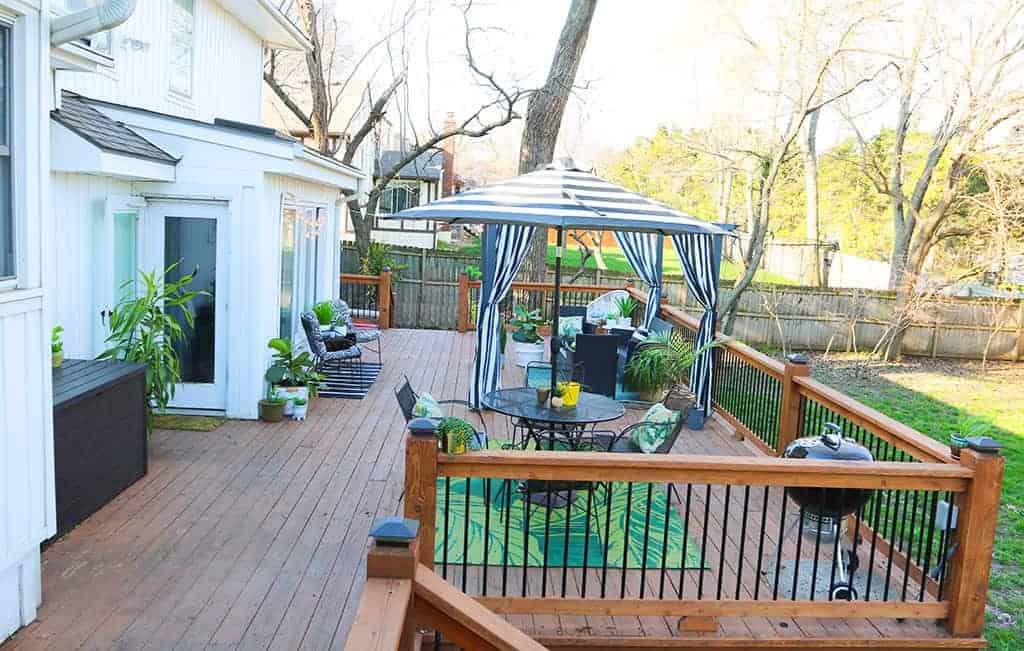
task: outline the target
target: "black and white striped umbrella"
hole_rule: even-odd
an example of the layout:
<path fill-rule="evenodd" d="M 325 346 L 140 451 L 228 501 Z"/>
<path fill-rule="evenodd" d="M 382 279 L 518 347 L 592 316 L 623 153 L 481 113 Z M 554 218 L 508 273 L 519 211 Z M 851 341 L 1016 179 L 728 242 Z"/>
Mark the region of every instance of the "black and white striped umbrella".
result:
<path fill-rule="evenodd" d="M 510 224 L 568 229 L 589 229 L 666 234 L 686 233 L 727 234 L 716 226 L 685 213 L 637 194 L 589 173 L 573 169 L 544 169 L 437 200 L 390 215 L 381 215 L 380 219 L 409 219 L 428 220 L 456 224 Z"/>
<path fill-rule="evenodd" d="M 697 341 L 705 341 L 713 337 L 717 302 L 717 280 L 712 267 L 698 262 L 713 259 L 713 237 L 730 232 L 578 169 L 550 167 L 380 217 L 384 220 L 423 220 L 455 224 L 485 224 L 497 227 L 488 256 L 494 255 L 493 274 L 486 269 L 477 320 L 478 347 L 469 402 L 479 408 L 482 396 L 500 386 L 500 306 L 527 254 L 536 227 L 555 228 L 558 234 L 552 332 L 558 334 L 561 279 L 561 257 L 566 229 L 606 230 L 616 232 L 621 248 L 634 270 L 651 286 L 643 326 L 649 326 L 657 310 L 660 295 L 662 235 L 672 236 L 679 252 L 684 247 L 692 249 L 686 258 L 696 254 L 696 262 L 683 258 L 688 283 L 701 285 L 694 293 L 708 300 L 702 302 L 706 310 Z M 704 353 L 694 366 L 691 381 L 705 415 L 710 414 L 712 361 L 709 353 Z M 552 386 L 557 376 L 558 336 L 552 338 Z"/>

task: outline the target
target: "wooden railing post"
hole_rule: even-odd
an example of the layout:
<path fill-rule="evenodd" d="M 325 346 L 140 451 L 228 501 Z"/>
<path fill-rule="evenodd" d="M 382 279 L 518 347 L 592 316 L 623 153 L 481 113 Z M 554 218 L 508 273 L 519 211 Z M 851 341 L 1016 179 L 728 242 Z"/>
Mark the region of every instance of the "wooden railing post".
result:
<path fill-rule="evenodd" d="M 975 471 L 966 491 L 960 497 L 954 540 L 958 547 L 951 560 L 948 594 L 950 610 L 946 623 L 947 629 L 952 635 L 959 637 L 976 637 L 982 634 L 993 549 L 1004 468 L 1004 459 L 997 453 L 982 453 L 969 448 L 963 450 L 960 457 L 962 465 Z"/>
<path fill-rule="evenodd" d="M 469 311 L 469 279 L 467 273 L 463 272 L 459 276 L 457 307 L 457 317 L 456 330 L 461 333 L 468 331 Z"/>
<path fill-rule="evenodd" d="M 435 530 L 436 504 L 437 461 L 438 449 L 435 423 L 429 419 L 417 418 L 408 423 L 409 432 L 406 438 L 404 490 L 404 513 L 406 518 L 419 520 L 420 525 L 418 558 L 423 565 L 433 569 Z"/>
<path fill-rule="evenodd" d="M 378 290 L 378 324 L 380 329 L 386 329 L 391 327 L 391 317 L 392 309 L 391 300 L 392 278 L 392 272 L 390 268 L 384 267 L 379 275 Z"/>
<path fill-rule="evenodd" d="M 778 436 L 776 452 L 781 455 L 792 441 L 797 439 L 802 428 L 802 419 L 801 402 L 798 387 L 793 380 L 797 377 L 804 377 L 809 375 L 808 357 L 801 354 L 792 354 L 787 357 L 784 369 L 784 375 L 782 381 L 782 391 L 779 415 Z"/>

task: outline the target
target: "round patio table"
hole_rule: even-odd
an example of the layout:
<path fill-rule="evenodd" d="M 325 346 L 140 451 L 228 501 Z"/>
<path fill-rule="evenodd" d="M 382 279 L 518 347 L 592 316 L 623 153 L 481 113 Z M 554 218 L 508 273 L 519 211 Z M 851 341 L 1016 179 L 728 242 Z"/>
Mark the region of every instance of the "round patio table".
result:
<path fill-rule="evenodd" d="M 571 408 L 552 408 L 549 402 L 540 405 L 536 398 L 536 389 L 521 387 L 493 391 L 483 396 L 482 401 L 484 407 L 508 416 L 521 419 L 528 431 L 529 437 L 536 441 L 539 448 L 543 445 L 537 430 L 549 431 L 549 449 L 554 447 L 555 432 L 565 435 L 571 447 L 576 448 L 585 426 L 615 420 L 622 417 L 626 411 L 618 401 L 603 395 L 581 392 L 576 406 Z"/>

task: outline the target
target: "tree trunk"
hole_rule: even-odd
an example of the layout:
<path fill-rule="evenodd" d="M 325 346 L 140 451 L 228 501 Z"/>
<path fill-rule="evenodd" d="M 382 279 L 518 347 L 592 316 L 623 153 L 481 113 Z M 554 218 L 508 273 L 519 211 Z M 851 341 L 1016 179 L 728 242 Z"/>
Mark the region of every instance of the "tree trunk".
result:
<path fill-rule="evenodd" d="M 805 205 L 806 239 L 813 243 L 812 254 L 805 268 L 805 281 L 807 285 L 818 287 L 822 285 L 820 240 L 818 177 L 818 161 L 816 153 L 816 134 L 820 110 L 815 110 L 808 114 L 806 126 L 805 137 L 800 140 L 805 184 Z"/>
<path fill-rule="evenodd" d="M 372 231 L 372 219 L 369 215 L 365 215 L 358 199 L 357 195 L 352 195 L 347 202 L 349 216 L 355 236 L 355 243 L 358 255 L 360 260 L 368 255 L 371 241 Z"/>
<path fill-rule="evenodd" d="M 573 0 L 566 18 L 550 68 L 545 85 L 529 98 L 520 150 L 519 174 L 528 173 L 552 162 L 559 132 L 568 98 L 584 51 L 597 0 Z M 524 265 L 531 280 L 540 282 L 546 279 L 548 229 L 538 229 Z"/>
<path fill-rule="evenodd" d="M 312 105 L 309 116 L 311 125 L 311 136 L 317 150 L 325 154 L 330 154 L 329 122 L 330 107 L 324 75 L 323 50 L 318 31 L 316 11 L 312 0 L 298 0 L 297 9 L 303 29 L 313 46 L 305 55 L 310 86 Z"/>

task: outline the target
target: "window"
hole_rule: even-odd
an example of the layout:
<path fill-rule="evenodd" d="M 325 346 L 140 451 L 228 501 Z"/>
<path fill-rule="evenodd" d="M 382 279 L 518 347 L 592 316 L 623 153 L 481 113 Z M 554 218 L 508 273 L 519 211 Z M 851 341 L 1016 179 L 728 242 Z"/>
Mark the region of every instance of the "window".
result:
<path fill-rule="evenodd" d="M 0 279 L 8 279 L 16 276 L 15 259 L 15 243 L 14 216 L 12 196 L 12 160 L 10 147 L 11 99 L 11 67 L 10 28 L 0 25 Z"/>
<path fill-rule="evenodd" d="M 419 206 L 419 184 L 416 182 L 411 183 L 403 182 L 393 182 L 382 192 L 378 207 L 381 214 L 391 214 L 411 207 Z"/>
<path fill-rule="evenodd" d="M 171 58 L 170 89 L 174 92 L 191 98 L 193 86 L 194 30 L 194 0 L 172 0 L 171 27 Z"/>

